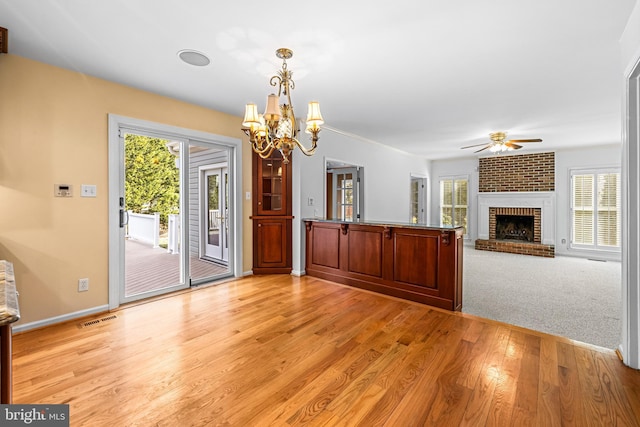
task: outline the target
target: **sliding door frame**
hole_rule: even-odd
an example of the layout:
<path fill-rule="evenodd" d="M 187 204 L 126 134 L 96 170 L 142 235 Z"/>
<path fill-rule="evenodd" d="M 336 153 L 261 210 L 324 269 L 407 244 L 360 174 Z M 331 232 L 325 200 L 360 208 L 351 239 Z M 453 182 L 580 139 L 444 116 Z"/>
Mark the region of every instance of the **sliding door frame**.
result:
<path fill-rule="evenodd" d="M 109 201 L 108 205 L 109 231 L 109 309 L 116 309 L 120 304 L 120 283 L 124 275 L 120 261 L 123 251 L 120 235 L 120 210 L 119 201 L 121 184 L 120 169 L 119 165 L 123 155 L 120 139 L 120 129 L 126 129 L 149 135 L 179 141 L 184 145 L 183 153 L 188 152 L 190 143 L 223 146 L 229 149 L 228 169 L 230 180 L 229 203 L 233 208 L 229 210 L 233 214 L 229 220 L 230 237 L 229 242 L 230 261 L 229 268 L 234 277 L 241 277 L 243 261 L 242 254 L 242 147 L 240 139 L 128 117 L 109 114 L 108 123 Z M 185 215 L 181 215 L 183 223 L 181 225 L 183 247 L 188 248 L 188 229 L 185 225 L 187 220 Z M 180 159 L 181 170 L 188 170 L 188 155 L 182 155 Z M 188 269 L 188 263 L 184 266 Z"/>

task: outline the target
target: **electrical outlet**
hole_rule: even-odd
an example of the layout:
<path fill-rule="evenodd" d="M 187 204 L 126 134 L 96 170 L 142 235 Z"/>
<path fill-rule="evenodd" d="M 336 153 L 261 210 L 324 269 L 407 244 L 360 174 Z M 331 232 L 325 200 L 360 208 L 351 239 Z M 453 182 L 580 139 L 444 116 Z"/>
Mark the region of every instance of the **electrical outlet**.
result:
<path fill-rule="evenodd" d="M 82 292 L 90 290 L 89 289 L 89 279 L 87 278 L 83 278 L 78 280 L 78 292 Z"/>

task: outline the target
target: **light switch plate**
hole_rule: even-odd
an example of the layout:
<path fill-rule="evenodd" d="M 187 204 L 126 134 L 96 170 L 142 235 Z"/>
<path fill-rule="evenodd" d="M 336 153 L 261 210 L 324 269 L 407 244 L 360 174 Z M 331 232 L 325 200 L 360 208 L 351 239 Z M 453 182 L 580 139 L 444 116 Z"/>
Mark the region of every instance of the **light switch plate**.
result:
<path fill-rule="evenodd" d="M 81 187 L 81 197 L 96 197 L 97 195 L 97 190 L 96 185 L 92 185 L 82 184 Z"/>

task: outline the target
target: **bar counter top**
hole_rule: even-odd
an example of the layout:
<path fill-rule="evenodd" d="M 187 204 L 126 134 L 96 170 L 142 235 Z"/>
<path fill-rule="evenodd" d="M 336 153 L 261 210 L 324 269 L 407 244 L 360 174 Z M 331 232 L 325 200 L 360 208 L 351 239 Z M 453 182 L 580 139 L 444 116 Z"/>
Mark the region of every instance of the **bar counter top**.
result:
<path fill-rule="evenodd" d="M 392 227 L 409 228 L 429 229 L 436 230 L 450 230 L 463 229 L 463 227 L 457 226 L 447 226 L 433 225 L 422 223 L 411 223 L 380 221 L 350 221 L 336 220 L 317 218 L 303 218 L 302 222 L 313 222 L 326 223 L 343 224 L 364 225 Z"/>

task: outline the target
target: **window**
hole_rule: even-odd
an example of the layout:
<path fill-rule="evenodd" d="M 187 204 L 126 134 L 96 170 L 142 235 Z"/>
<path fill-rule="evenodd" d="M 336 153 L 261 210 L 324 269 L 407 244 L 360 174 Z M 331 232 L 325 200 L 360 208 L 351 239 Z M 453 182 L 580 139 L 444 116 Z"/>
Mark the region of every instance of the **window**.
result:
<path fill-rule="evenodd" d="M 572 233 L 571 246 L 575 248 L 607 250 L 620 250 L 621 244 L 621 186 L 619 170 L 577 170 L 571 172 L 571 191 Z"/>
<path fill-rule="evenodd" d="M 440 220 L 441 226 L 462 226 L 464 229 L 464 234 L 467 235 L 468 212 L 468 179 L 465 177 L 454 177 L 450 178 L 440 178 Z"/>
<path fill-rule="evenodd" d="M 336 179 L 336 217 L 343 221 L 353 221 L 354 219 L 353 215 L 354 193 L 354 180 L 353 178 L 354 174 L 349 172 L 350 173 L 338 173 L 335 175 Z"/>

